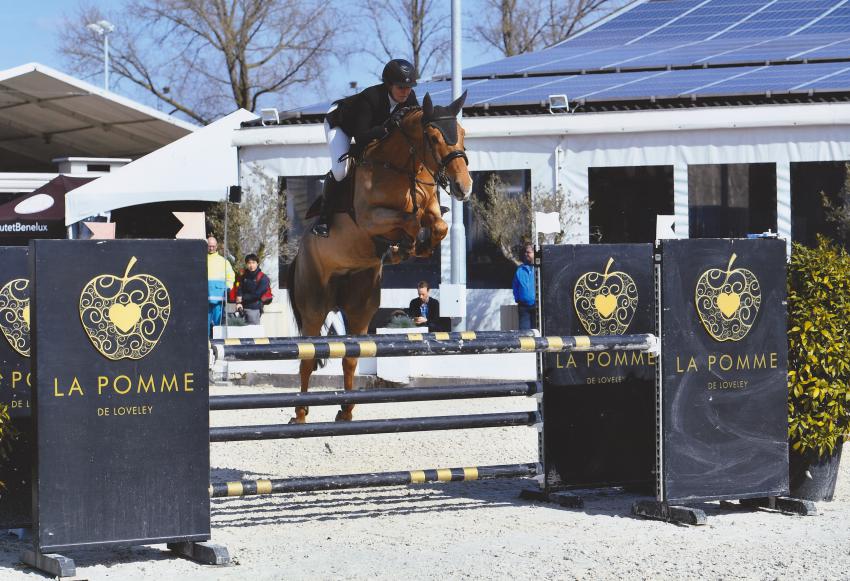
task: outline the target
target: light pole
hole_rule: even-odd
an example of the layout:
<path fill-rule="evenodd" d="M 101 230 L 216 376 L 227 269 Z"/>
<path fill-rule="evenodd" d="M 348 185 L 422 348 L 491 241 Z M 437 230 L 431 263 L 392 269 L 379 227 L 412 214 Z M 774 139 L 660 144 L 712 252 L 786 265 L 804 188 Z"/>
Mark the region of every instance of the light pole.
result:
<path fill-rule="evenodd" d="M 88 24 L 87 27 L 90 30 L 103 37 L 104 41 L 104 89 L 108 91 L 109 89 L 109 44 L 108 40 L 109 34 L 113 32 L 115 28 L 113 24 L 105 20 L 99 20 L 98 22 Z"/>

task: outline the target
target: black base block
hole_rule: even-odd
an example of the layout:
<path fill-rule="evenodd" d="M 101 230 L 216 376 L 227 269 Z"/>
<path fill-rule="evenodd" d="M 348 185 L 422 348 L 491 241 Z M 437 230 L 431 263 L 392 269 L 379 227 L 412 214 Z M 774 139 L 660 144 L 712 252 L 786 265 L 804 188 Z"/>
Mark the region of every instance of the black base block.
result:
<path fill-rule="evenodd" d="M 167 543 L 167 548 L 179 556 L 184 557 L 203 564 L 216 565 L 226 565 L 230 564 L 229 552 L 225 546 L 216 544 L 209 542 L 178 542 L 178 543 Z"/>
<path fill-rule="evenodd" d="M 76 569 L 74 560 L 59 554 L 45 554 L 32 550 L 26 550 L 20 559 L 26 564 L 34 568 L 56 577 L 70 577 L 76 575 Z"/>
<path fill-rule="evenodd" d="M 682 506 L 674 506 L 667 503 L 653 500 L 642 500 L 634 503 L 632 509 L 632 513 L 637 516 L 674 523 L 678 523 L 694 525 L 702 525 L 706 524 L 707 518 L 703 510 Z"/>
<path fill-rule="evenodd" d="M 813 501 L 801 499 L 785 497 L 772 497 L 767 497 L 744 499 L 740 500 L 737 504 L 726 501 L 721 501 L 721 508 L 730 509 L 741 509 L 764 508 L 779 511 L 783 513 L 794 514 L 802 516 L 813 516 L 817 515 L 817 508 Z"/>
<path fill-rule="evenodd" d="M 544 489 L 532 488 L 521 490 L 519 495 L 520 499 L 553 503 L 566 508 L 584 508 L 584 501 L 582 497 L 570 492 L 564 491 L 548 491 Z"/>

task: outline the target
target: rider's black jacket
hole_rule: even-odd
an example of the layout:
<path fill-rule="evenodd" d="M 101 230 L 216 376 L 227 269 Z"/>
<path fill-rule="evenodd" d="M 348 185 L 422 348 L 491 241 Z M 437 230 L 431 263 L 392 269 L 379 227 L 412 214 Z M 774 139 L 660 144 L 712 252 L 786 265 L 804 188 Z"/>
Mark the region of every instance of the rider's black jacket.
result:
<path fill-rule="evenodd" d="M 340 126 L 347 135 L 354 138 L 356 150 L 360 150 L 373 140 L 382 138 L 386 135 L 387 131 L 383 125 L 391 115 L 388 89 L 383 83 L 365 89 L 356 95 L 338 101 L 339 107 L 327 117 L 329 124 L 333 127 Z M 413 90 L 402 107 L 418 107 L 419 103 Z"/>

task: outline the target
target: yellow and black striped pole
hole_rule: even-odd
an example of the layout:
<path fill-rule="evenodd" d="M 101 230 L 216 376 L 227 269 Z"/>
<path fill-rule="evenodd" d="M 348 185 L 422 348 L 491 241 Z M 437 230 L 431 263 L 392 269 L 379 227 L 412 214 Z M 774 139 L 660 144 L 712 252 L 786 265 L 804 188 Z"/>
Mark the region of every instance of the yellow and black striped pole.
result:
<path fill-rule="evenodd" d="M 453 482 L 507 478 L 531 477 L 539 474 L 540 468 L 538 464 L 528 463 L 524 464 L 500 465 L 390 472 L 283 479 L 264 479 L 214 483 L 209 486 L 209 493 L 211 498 L 233 497 L 357 488 L 417 484 L 433 482 Z"/>
<path fill-rule="evenodd" d="M 333 338 L 328 337 L 304 339 L 294 338 L 288 342 L 229 345 L 225 343 L 214 345 L 219 359 L 230 360 L 281 360 L 356 357 L 388 357 L 466 354 L 496 354 L 530 352 L 564 352 L 587 351 L 652 351 L 656 349 L 657 343 L 655 336 L 650 334 L 598 336 L 559 336 L 541 337 L 513 334 L 506 334 L 502 336 L 466 339 L 452 338 L 446 332 L 446 338 L 426 338 L 416 341 L 404 340 L 383 342 L 372 336 Z"/>
<path fill-rule="evenodd" d="M 266 345 L 284 343 L 291 343 L 296 340 L 300 342 L 318 342 L 331 340 L 349 343 L 369 340 L 379 343 L 460 340 L 509 338 L 523 336 L 533 337 L 540 334 L 535 330 L 526 330 L 522 331 L 472 331 L 450 332 L 436 332 L 424 333 L 416 332 L 375 335 L 366 335 L 318 336 L 295 338 L 291 336 L 275 336 L 269 337 L 213 339 L 209 341 L 211 345 L 245 346 L 258 345 Z"/>

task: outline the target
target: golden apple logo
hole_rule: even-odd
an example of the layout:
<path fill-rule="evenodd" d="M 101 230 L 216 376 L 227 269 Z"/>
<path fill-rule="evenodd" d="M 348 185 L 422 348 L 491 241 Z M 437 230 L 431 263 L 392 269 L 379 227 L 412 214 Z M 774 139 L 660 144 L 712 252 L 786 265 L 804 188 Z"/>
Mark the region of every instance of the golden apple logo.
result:
<path fill-rule="evenodd" d="M 632 321 L 638 305 L 637 285 L 629 274 L 620 271 L 608 272 L 615 260 L 610 257 L 603 272 L 588 272 L 581 276 L 575 284 L 573 297 L 575 310 L 581 323 L 589 335 L 596 336 L 603 335 L 624 334 Z"/>
<path fill-rule="evenodd" d="M 25 357 L 30 357 L 30 303 L 28 289 L 30 282 L 26 279 L 13 279 L 0 288 L 0 327 L 4 336 L 12 348 L 21 355 Z"/>
<path fill-rule="evenodd" d="M 109 274 L 97 276 L 86 284 L 80 296 L 80 312 L 82 325 L 95 348 L 106 357 L 112 360 L 131 359 L 141 359 L 154 349 L 168 322 L 171 307 L 169 294 L 163 283 L 155 277 L 147 274 L 130 275 L 130 271 L 138 260 L 132 256 L 122 277 Z"/>
<path fill-rule="evenodd" d="M 747 335 L 755 321 L 761 301 L 761 289 L 758 280 L 752 272 L 743 268 L 731 269 L 737 257 L 733 252 L 725 270 L 714 268 L 706 271 L 698 278 L 695 294 L 695 305 L 701 321 L 711 337 L 718 341 L 739 341 Z"/>

